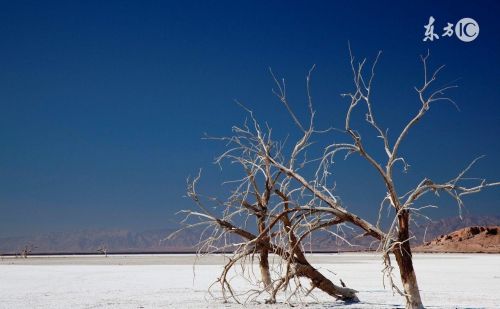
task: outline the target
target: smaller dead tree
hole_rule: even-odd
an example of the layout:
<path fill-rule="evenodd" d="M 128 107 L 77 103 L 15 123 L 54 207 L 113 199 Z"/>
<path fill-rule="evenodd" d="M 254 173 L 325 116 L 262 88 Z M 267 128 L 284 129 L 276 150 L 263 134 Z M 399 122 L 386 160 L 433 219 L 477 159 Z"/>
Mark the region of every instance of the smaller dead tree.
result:
<path fill-rule="evenodd" d="M 21 249 L 19 255 L 23 258 L 27 259 L 28 257 L 36 247 L 32 244 L 28 244 L 24 246 L 25 247 Z"/>
<path fill-rule="evenodd" d="M 106 245 L 101 245 L 97 250 L 98 253 L 105 255 L 105 257 L 107 257 L 108 249 Z"/>

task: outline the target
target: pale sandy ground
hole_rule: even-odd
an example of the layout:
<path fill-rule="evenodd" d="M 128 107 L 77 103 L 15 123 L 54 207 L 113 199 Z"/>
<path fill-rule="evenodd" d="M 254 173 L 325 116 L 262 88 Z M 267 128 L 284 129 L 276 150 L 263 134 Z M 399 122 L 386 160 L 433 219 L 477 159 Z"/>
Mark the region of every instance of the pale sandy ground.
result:
<path fill-rule="evenodd" d="M 205 288 L 220 274 L 222 257 L 214 256 L 199 260 L 194 273 L 192 265 L 194 257 L 190 255 L 122 255 L 105 258 L 101 256 L 60 256 L 56 257 L 4 258 L 0 261 L 0 308 L 243 308 L 233 304 L 224 304 L 208 295 Z M 424 302 L 428 308 L 500 308 L 500 255 L 476 254 L 415 254 L 415 264 Z M 361 303 L 348 305 L 334 301 L 323 293 L 316 292 L 319 303 L 311 298 L 298 307 L 319 308 L 397 308 L 403 306 L 403 298 L 382 287 L 381 260 L 376 254 L 349 253 L 345 254 L 314 254 L 309 260 L 328 277 L 337 280 L 335 273 L 350 286 L 358 290 Z M 286 305 L 270 306 L 251 304 L 244 308 L 282 308 Z M 246 283 L 235 281 L 236 289 L 243 289 Z"/>

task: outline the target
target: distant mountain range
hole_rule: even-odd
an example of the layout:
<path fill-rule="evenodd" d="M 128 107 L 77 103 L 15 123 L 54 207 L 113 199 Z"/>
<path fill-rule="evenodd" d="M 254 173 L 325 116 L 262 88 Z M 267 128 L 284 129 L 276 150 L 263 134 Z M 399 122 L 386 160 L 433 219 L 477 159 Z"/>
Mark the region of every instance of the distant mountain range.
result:
<path fill-rule="evenodd" d="M 0 238 L 0 254 L 21 252 L 27 246 L 33 247 L 32 253 L 96 253 L 101 248 L 105 247 L 109 253 L 118 252 L 161 252 L 184 251 L 193 251 L 193 247 L 197 242 L 199 237 L 196 233 L 187 231 L 180 233 L 178 237 L 172 240 L 164 240 L 175 230 L 164 229 L 150 230 L 142 232 L 135 232 L 127 230 L 87 230 L 71 232 L 50 233 L 33 236 L 11 237 Z"/>
<path fill-rule="evenodd" d="M 13 254 L 21 252 L 27 246 L 33 246 L 32 253 L 97 253 L 99 248 L 106 247 L 108 253 L 128 252 L 133 253 L 146 252 L 190 252 L 195 251 L 194 247 L 200 237 L 199 232 L 187 230 L 180 233 L 173 240 L 164 240 L 174 231 L 167 229 L 160 229 L 141 232 L 134 232 L 126 230 L 90 230 L 60 233 L 52 233 L 34 236 L 18 237 L 6 237 L 0 238 L 0 254 Z M 413 228 L 414 235 L 413 244 L 418 245 L 438 237 L 468 226 L 491 226 L 500 225 L 500 216 L 469 216 L 462 219 L 456 217 L 439 220 L 418 228 Z M 377 247 L 369 237 L 359 237 L 360 231 L 347 230 L 343 236 L 355 246 L 350 246 L 340 241 L 330 234 L 326 233 L 317 233 L 312 239 L 307 247 L 315 251 L 351 251 L 364 250 Z"/>

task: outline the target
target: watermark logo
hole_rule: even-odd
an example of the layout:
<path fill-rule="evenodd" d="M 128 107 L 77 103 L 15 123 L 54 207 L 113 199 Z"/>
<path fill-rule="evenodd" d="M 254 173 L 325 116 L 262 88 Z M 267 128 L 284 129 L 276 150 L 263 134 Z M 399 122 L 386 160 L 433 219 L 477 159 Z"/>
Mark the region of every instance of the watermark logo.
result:
<path fill-rule="evenodd" d="M 455 33 L 459 39 L 465 42 L 470 42 L 476 39 L 479 34 L 479 26 L 477 22 L 473 19 L 471 18 L 463 18 L 456 24 L 455 29 Z"/>
<path fill-rule="evenodd" d="M 464 42 L 470 42 L 474 40 L 478 37 L 479 33 L 479 25 L 474 19 L 470 18 L 462 18 L 455 24 L 447 22 L 446 26 L 442 28 L 441 37 L 451 37 L 455 34 L 457 38 Z M 424 42 L 429 41 L 431 42 L 440 38 L 440 36 L 435 32 L 435 28 L 434 24 L 436 20 L 433 16 L 430 16 L 428 23 L 424 27 L 425 31 L 423 40 Z"/>

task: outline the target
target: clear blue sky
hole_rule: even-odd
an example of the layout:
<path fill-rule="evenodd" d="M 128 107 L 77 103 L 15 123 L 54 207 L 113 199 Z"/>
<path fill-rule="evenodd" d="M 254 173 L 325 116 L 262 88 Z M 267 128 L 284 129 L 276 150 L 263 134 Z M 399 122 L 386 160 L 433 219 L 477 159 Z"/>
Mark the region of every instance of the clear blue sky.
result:
<path fill-rule="evenodd" d="M 222 178 L 218 169 L 210 165 L 222 145 L 201 140 L 203 132 L 219 135 L 228 134 L 232 124 L 241 122 L 245 115 L 232 99 L 238 99 L 254 109 L 260 119 L 268 121 L 283 134 L 295 129 L 271 92 L 272 84 L 268 67 L 287 79 L 290 98 L 297 111 L 305 110 L 304 76 L 313 63 L 318 65 L 312 80 L 319 125 L 338 125 L 347 104 L 338 94 L 352 88 L 348 63 L 347 40 L 351 42 L 355 55 L 373 58 L 378 50 L 383 50 L 374 89 L 375 112 L 393 136 L 419 107 L 413 87 L 421 81 L 421 68 L 418 56 L 430 48 L 432 65 L 447 64 L 440 80 L 444 83 L 458 78 L 460 88 L 450 93 L 460 107 L 459 113 L 450 104 L 437 104 L 415 129 L 402 149 L 413 167 L 402 183 L 411 184 L 426 176 L 439 180 L 449 179 L 477 155 L 487 155 L 471 173 L 494 181 L 499 179 L 500 122 L 499 113 L 500 25 L 498 21 L 500 6 L 497 1 L 444 1 L 392 2 L 272 1 L 169 1 L 2 1 L 0 8 L 0 236 L 105 227 L 142 230 L 172 226 L 173 212 L 192 205 L 183 195 L 187 176 L 205 167 L 204 190 L 217 193 L 224 191 L 218 184 Z M 347 205 L 362 215 L 371 215 L 384 193 L 375 175 L 359 160 L 338 163 L 338 193 Z M 423 43 L 424 27 L 431 15 L 435 18 L 436 31 L 439 35 L 447 22 L 455 23 L 464 16 L 474 18 L 480 25 L 480 35 L 474 42 L 464 43 L 454 37 Z M 492 189 L 465 200 L 470 212 L 476 214 L 500 214 L 500 190 Z M 444 198 L 433 215 L 437 217 L 457 215 L 457 210 L 450 199 Z"/>

